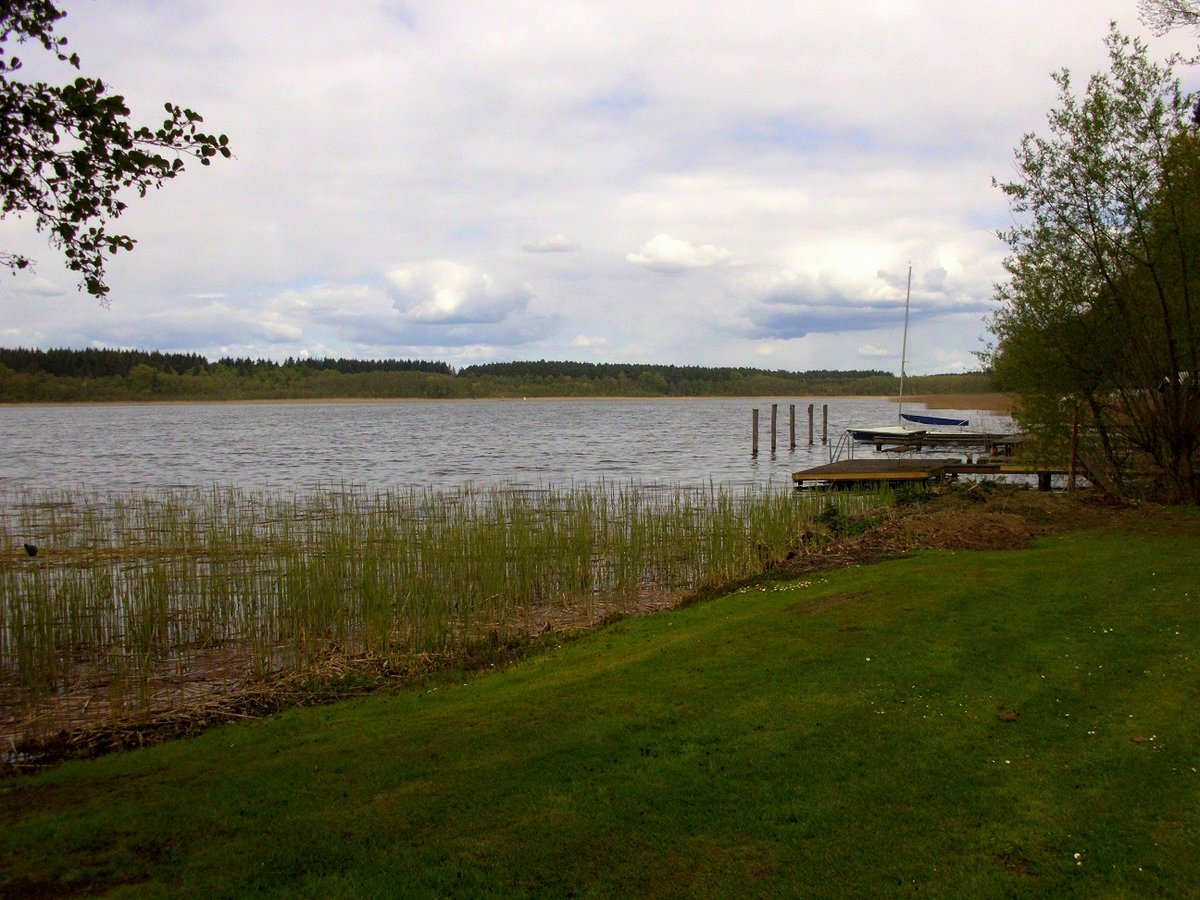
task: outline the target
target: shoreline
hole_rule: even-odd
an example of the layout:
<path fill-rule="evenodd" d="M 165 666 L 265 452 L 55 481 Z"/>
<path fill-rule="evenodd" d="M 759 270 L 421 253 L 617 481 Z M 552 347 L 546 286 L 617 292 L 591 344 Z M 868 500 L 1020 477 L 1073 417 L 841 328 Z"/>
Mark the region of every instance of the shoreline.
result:
<path fill-rule="evenodd" d="M 790 402 L 868 400 L 898 402 L 898 396 L 887 394 L 855 395 L 775 395 L 637 396 L 567 396 L 431 398 L 427 397 L 329 397 L 206 399 L 144 399 L 44 401 L 22 402 L 0 401 L 0 408 L 44 408 L 113 406 L 273 405 L 394 404 L 441 403 L 454 404 L 491 402 L 504 403 L 585 402 L 691 402 L 721 400 L 753 402 Z M 1011 414 L 1015 401 L 1011 394 L 996 392 L 978 394 L 918 394 L 905 397 L 906 402 L 919 403 L 930 409 L 975 409 L 981 411 Z"/>

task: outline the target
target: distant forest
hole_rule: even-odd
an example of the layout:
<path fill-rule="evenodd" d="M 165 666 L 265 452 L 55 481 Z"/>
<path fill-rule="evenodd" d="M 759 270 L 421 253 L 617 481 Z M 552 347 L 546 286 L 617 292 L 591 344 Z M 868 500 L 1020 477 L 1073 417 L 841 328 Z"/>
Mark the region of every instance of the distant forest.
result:
<path fill-rule="evenodd" d="M 799 372 L 747 368 L 539 361 L 476 365 L 457 370 L 443 362 L 421 360 L 289 359 L 283 362 L 226 357 L 213 362 L 200 355 L 131 350 L 87 349 L 0 349 L 0 402 L 96 402 L 100 401 L 385 398 L 644 397 L 755 396 L 851 396 L 896 394 L 900 386 L 898 376 L 879 370 L 814 370 Z M 908 376 L 906 393 L 981 393 L 995 389 L 989 373 Z"/>

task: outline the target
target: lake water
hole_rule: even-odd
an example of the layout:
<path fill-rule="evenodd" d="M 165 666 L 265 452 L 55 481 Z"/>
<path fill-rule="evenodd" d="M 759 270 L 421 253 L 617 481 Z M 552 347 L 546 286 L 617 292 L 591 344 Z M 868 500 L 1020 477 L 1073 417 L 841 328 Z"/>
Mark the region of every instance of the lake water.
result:
<path fill-rule="evenodd" d="M 698 486 L 789 485 L 792 471 L 829 462 L 830 447 L 821 445 L 821 407 L 828 403 L 831 446 L 850 425 L 889 424 L 896 420 L 896 404 L 878 399 L 779 400 L 778 453 L 770 454 L 770 398 L 755 399 L 442 401 L 152 404 L 0 407 L 0 490 L 49 490 L 72 487 L 115 492 L 226 485 L 291 492 L 336 484 L 357 485 L 371 490 L 413 486 L 506 485 L 531 487 L 605 481 Z M 957 409 L 977 427 L 1008 428 L 1008 419 Z M 760 454 L 751 457 L 751 409 L 760 409 Z M 788 412 L 796 403 L 798 449 L 789 451 Z M 815 446 L 808 447 L 807 406 L 815 402 Z M 873 455 L 860 444 L 856 456 Z"/>

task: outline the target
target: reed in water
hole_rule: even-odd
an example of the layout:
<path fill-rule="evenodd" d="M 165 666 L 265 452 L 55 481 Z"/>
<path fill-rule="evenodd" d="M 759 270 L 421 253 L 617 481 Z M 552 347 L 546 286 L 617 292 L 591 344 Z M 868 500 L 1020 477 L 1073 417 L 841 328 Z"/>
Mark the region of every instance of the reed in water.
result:
<path fill-rule="evenodd" d="M 844 515 L 884 502 L 879 494 L 800 495 L 771 488 L 697 490 L 604 483 L 570 488 L 369 491 L 344 487 L 305 494 L 281 494 L 228 487 L 134 495 L 103 495 L 74 490 L 0 496 L 0 539 L 13 550 L 0 556 L 0 704 L 29 713 L 70 693 L 100 698 L 115 714 L 145 709 L 164 680 L 182 680 L 215 650 L 234 655 L 245 675 L 259 678 L 312 665 L 333 652 L 394 660 L 411 654 L 450 653 L 551 628 L 583 625 L 636 610 L 665 606 L 690 593 L 753 575 L 784 555 L 832 502 Z M 40 548 L 35 558 L 23 551 L 26 541 Z"/>

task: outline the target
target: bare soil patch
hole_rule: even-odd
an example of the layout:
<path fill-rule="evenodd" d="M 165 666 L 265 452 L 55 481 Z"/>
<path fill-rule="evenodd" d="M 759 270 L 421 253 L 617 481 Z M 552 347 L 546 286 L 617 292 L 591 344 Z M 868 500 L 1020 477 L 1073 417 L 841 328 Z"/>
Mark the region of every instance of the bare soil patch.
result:
<path fill-rule="evenodd" d="M 917 502 L 869 512 L 859 519 L 843 523 L 843 535 L 809 534 L 801 549 L 777 567 L 782 573 L 798 575 L 817 570 L 871 562 L 923 549 L 970 550 L 1007 550 L 1027 547 L 1034 538 L 1055 533 L 1099 527 L 1139 517 L 1148 519 L 1163 512 L 1159 506 L 1117 504 L 1094 492 L 1043 493 L 1016 486 L 980 482 L 965 486 L 956 485 L 928 493 Z"/>

